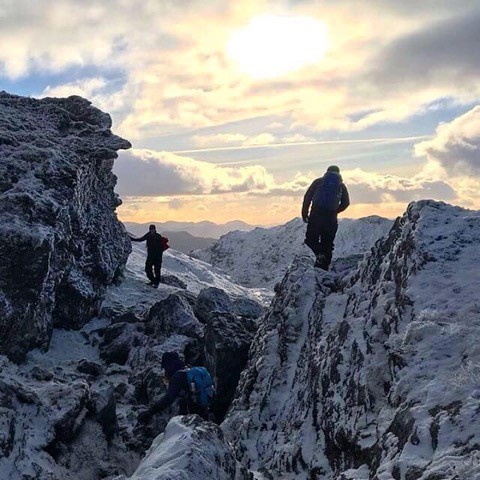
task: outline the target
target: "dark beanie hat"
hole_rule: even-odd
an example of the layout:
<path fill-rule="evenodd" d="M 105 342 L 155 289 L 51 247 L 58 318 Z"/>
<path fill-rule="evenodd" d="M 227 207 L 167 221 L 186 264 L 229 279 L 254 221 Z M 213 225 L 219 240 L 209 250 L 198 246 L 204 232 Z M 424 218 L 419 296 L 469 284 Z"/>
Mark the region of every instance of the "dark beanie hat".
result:
<path fill-rule="evenodd" d="M 179 357 L 178 353 L 174 352 L 166 352 L 162 355 L 161 366 L 165 371 L 166 374 L 169 378 L 179 370 L 183 369 L 185 366 L 184 362 Z"/>
<path fill-rule="evenodd" d="M 339 167 L 335 165 L 332 165 L 327 168 L 327 172 L 331 172 L 340 173 L 340 171 Z"/>
<path fill-rule="evenodd" d="M 149 230 L 156 229 L 156 226 L 154 224 L 150 224 L 152 225 L 149 225 Z"/>

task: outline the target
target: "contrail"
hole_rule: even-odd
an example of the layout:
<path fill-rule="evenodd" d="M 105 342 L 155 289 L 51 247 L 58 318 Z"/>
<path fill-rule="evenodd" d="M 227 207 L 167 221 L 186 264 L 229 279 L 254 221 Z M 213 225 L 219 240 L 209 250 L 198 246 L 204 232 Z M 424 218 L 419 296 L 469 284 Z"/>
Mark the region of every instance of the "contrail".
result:
<path fill-rule="evenodd" d="M 296 146 L 321 145 L 336 144 L 350 144 L 373 143 L 401 143 L 419 140 L 432 138 L 432 135 L 420 135 L 422 136 L 399 137 L 361 139 L 339 140 L 324 140 L 318 141 L 298 142 L 276 143 L 260 145 L 253 145 L 231 146 L 194 149 L 172 151 L 169 153 L 178 154 L 185 154 L 205 152 L 227 151 L 251 149 L 272 148 L 276 148 Z"/>

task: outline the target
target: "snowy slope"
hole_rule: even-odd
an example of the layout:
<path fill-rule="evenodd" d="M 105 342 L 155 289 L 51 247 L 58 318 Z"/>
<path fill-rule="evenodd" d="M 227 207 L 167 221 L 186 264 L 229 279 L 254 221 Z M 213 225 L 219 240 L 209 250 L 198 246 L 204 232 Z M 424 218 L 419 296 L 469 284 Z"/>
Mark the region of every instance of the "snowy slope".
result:
<path fill-rule="evenodd" d="M 238 465 L 231 448 L 224 440 L 223 432 L 215 424 L 203 422 L 198 416 L 179 416 L 172 419 L 167 426 L 164 433 L 158 436 L 133 475 L 128 479 L 133 480 L 253 480 L 252 476 Z M 122 476 L 113 480 L 126 480 L 126 477 Z"/>
<path fill-rule="evenodd" d="M 222 427 L 233 444 L 238 457 L 250 469 L 267 471 L 277 480 L 291 480 L 299 478 L 375 480 L 480 480 L 480 348 L 478 342 L 480 334 L 480 213 L 430 201 L 410 204 L 406 213 L 348 279 L 313 269 L 307 258 L 298 258 L 285 277 L 251 347 L 249 364 L 242 375 L 232 409 Z"/>
<path fill-rule="evenodd" d="M 272 295 L 270 291 L 260 288 L 247 288 L 237 284 L 226 274 L 204 262 L 170 248 L 164 253 L 162 268 L 162 275 L 173 275 L 184 283 L 190 292 L 197 294 L 203 289 L 209 287 L 216 287 L 222 289 L 231 297 L 244 297 L 251 298 L 264 304 L 268 303 Z M 140 313 L 153 304 L 169 295 L 174 289 L 162 284 L 157 291 L 148 285 L 144 269 L 146 254 L 145 245 L 139 244 L 133 244 L 131 253 L 126 266 L 125 277 L 121 284 L 109 289 L 105 300 L 102 305 L 103 308 L 115 307 L 121 309 L 129 309 Z"/>
<path fill-rule="evenodd" d="M 250 232 L 232 232 L 223 236 L 211 248 L 191 253 L 195 257 L 210 263 L 230 275 L 234 280 L 243 285 L 251 287 L 257 286 L 271 287 L 281 280 L 296 255 L 309 255 L 313 257 L 310 249 L 304 245 L 306 226 L 300 218 L 296 218 L 281 226 L 269 228 L 257 228 Z M 376 216 L 370 216 L 358 220 L 344 219 L 340 221 L 335 243 L 334 259 L 355 254 L 362 254 L 370 250 L 376 240 L 386 234 L 391 227 L 393 221 Z"/>

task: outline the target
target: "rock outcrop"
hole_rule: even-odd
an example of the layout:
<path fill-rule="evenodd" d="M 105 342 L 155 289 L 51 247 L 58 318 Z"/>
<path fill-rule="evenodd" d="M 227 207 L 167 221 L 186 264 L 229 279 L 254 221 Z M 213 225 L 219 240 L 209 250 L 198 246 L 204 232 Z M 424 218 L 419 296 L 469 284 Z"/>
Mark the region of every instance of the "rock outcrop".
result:
<path fill-rule="evenodd" d="M 15 96 L 1 92 L 0 97 L 0 261 L 0 351 L 16 361 L 21 361 L 29 350 L 36 347 L 47 348 L 53 327 L 79 328 L 90 320 L 97 312 L 107 286 L 117 279 L 124 266 L 131 248 L 127 234 L 115 214 L 115 209 L 121 202 L 113 190 L 117 179 L 111 171 L 117 150 L 130 148 L 130 143 L 112 134 L 110 116 L 93 107 L 90 102 L 80 97 L 35 99 Z"/>
<path fill-rule="evenodd" d="M 197 416 L 185 416 L 181 417 L 174 417 L 168 424 L 164 432 L 156 438 L 151 447 L 133 475 L 128 480 L 253 480 L 253 475 L 238 464 L 231 448 L 225 440 L 221 429 L 213 423 L 204 422 Z M 127 480 L 124 475 L 113 480 Z"/>
<path fill-rule="evenodd" d="M 480 287 L 480 213 L 429 201 L 410 204 L 405 215 L 396 221 L 388 236 L 379 242 L 354 273 L 346 278 L 315 270 L 300 258 L 289 270 L 252 344 L 248 366 L 242 375 L 232 409 L 222 427 L 246 467 L 265 472 L 277 480 L 297 479 L 428 480 L 475 479 L 480 475 L 478 413 L 480 405 L 479 375 L 480 351 L 477 340 L 480 334 L 478 294 Z"/>

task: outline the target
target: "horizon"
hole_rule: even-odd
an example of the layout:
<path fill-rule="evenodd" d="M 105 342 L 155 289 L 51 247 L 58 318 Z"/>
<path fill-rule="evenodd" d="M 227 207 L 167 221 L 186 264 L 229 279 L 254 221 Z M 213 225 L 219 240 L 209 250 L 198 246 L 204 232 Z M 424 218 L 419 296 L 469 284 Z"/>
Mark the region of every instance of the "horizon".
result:
<path fill-rule="evenodd" d="M 303 196 L 312 181 L 323 174 L 330 164 L 338 164 L 351 196 L 351 205 L 342 218 L 359 218 L 372 215 L 394 218 L 402 214 L 410 201 L 430 198 L 472 209 L 480 209 L 480 64 L 477 50 L 480 43 L 480 1 L 458 0 L 413 2 L 367 0 L 360 5 L 352 0 L 332 1 L 283 0 L 279 2 L 246 0 L 229 4 L 218 0 L 105 2 L 43 1 L 41 10 L 21 1 L 0 3 L 0 90 L 31 97 L 82 95 L 113 117 L 113 132 L 132 142 L 133 148 L 120 153 L 113 169 L 118 178 L 116 190 L 124 202 L 116 211 L 123 222 L 148 223 L 151 218 L 183 222 L 211 221 L 218 224 L 239 220 L 255 226 L 278 226 L 299 215 Z"/>
<path fill-rule="evenodd" d="M 162 220 L 150 220 L 139 222 L 138 221 L 122 220 L 121 219 L 122 223 L 133 223 L 138 225 L 161 224 L 169 223 L 180 224 L 185 224 L 190 223 L 195 225 L 203 223 L 211 223 L 217 226 L 225 226 L 230 223 L 242 223 L 250 227 L 255 227 L 268 228 L 285 225 L 284 224 L 297 219 L 301 221 L 301 216 L 298 215 L 283 222 L 271 224 L 251 224 L 242 220 L 237 219 L 229 220 L 224 223 L 217 223 L 207 219 L 202 220 L 190 221 Z M 372 216 L 376 216 L 390 220 L 395 220 L 399 216 L 388 217 L 384 217 L 376 214 L 373 214 L 355 218 L 346 216 L 342 216 L 338 218 L 339 221 L 346 220 L 358 220 Z M 421 199 L 424 200 L 429 200 L 427 199 Z"/>

